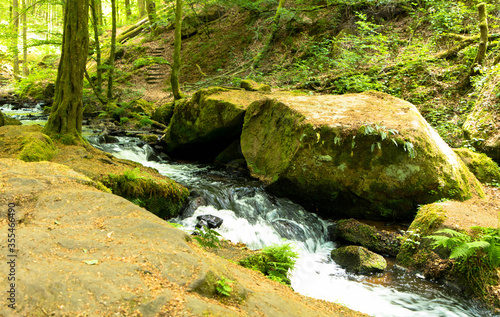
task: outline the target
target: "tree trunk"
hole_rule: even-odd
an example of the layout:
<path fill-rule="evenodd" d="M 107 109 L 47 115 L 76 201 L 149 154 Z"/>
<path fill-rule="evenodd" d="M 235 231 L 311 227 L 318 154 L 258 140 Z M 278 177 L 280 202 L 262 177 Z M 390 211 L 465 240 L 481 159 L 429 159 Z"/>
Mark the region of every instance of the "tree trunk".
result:
<path fill-rule="evenodd" d="M 480 41 L 477 53 L 475 59 L 473 63 L 473 69 L 477 68 L 478 66 L 482 66 L 484 58 L 485 58 L 486 54 L 488 39 L 488 25 L 486 13 L 486 3 L 482 3 L 477 6 L 478 8 L 480 25 Z M 473 70 L 474 74 L 476 74 L 479 72 L 477 70 Z"/>
<path fill-rule="evenodd" d="M 130 18 L 132 13 L 131 14 L 131 9 L 130 0 L 125 0 L 125 8 L 127 20 Z"/>
<path fill-rule="evenodd" d="M 138 9 L 139 13 L 139 16 L 142 17 L 146 14 L 145 7 L 145 0 L 137 0 Z"/>
<path fill-rule="evenodd" d="M 281 15 L 282 8 L 285 2 L 285 0 L 279 0 L 278 8 L 277 8 L 275 16 L 274 16 L 271 28 L 271 32 L 268 36 L 262 49 L 254 58 L 254 60 L 252 64 L 252 68 L 258 66 L 259 62 L 266 56 L 269 50 L 271 45 L 274 41 L 276 37 L 276 35 L 279 29 L 279 22 Z"/>
<path fill-rule="evenodd" d="M 176 0 L 175 25 L 175 33 L 173 59 L 173 66 L 171 72 L 171 81 L 172 91 L 174 96 L 174 100 L 181 99 L 183 96 L 180 90 L 179 83 L 179 75 L 181 63 L 180 59 L 181 43 L 181 33 L 182 11 L 182 0 Z"/>
<path fill-rule="evenodd" d="M 96 68 L 97 68 L 96 72 L 97 78 L 96 93 L 99 98 L 102 91 L 102 82 L 101 53 L 99 38 L 98 12 L 96 5 L 96 0 L 91 0 L 91 8 L 93 24 L 94 36 L 95 43 L 96 61 Z"/>
<path fill-rule="evenodd" d="M 108 86 L 107 97 L 110 101 L 113 97 L 112 93 L 113 85 L 114 63 L 115 59 L 116 39 L 116 0 L 111 0 L 112 12 L 112 23 L 111 42 L 109 62 L 109 66 L 110 66 L 108 73 Z"/>
<path fill-rule="evenodd" d="M 29 73 L 28 64 L 28 56 L 27 35 L 27 29 L 26 4 L 26 0 L 22 0 L 22 8 L 23 12 L 22 17 L 22 26 L 23 46 L 23 76 L 27 77 Z"/>
<path fill-rule="evenodd" d="M 468 73 L 464 79 L 459 87 L 460 90 L 464 90 L 470 88 L 471 84 L 470 78 L 479 74 L 479 67 L 482 66 L 486 53 L 487 48 L 488 36 L 488 26 L 486 12 L 486 3 L 481 3 L 477 5 L 479 16 L 480 37 L 480 41 L 477 53 L 474 61 Z"/>
<path fill-rule="evenodd" d="M 18 79 L 19 73 L 19 52 L 18 47 L 19 25 L 19 7 L 18 0 L 13 0 L 12 3 L 12 17 L 13 39 L 12 43 L 13 63 L 13 68 L 14 78 Z"/>
<path fill-rule="evenodd" d="M 156 6 L 154 1 L 150 0 L 146 0 L 146 7 L 148 15 L 148 17 L 153 33 L 154 34 L 155 34 L 155 30 L 156 12 Z"/>
<path fill-rule="evenodd" d="M 48 134 L 67 134 L 80 136 L 81 132 L 83 112 L 83 104 L 82 100 L 83 90 L 83 78 L 87 59 L 89 39 L 88 36 L 88 16 L 89 0 L 67 0 L 64 9 L 64 22 L 63 39 L 60 59 L 55 87 L 55 92 L 54 101 L 49 119 L 43 131 Z"/>

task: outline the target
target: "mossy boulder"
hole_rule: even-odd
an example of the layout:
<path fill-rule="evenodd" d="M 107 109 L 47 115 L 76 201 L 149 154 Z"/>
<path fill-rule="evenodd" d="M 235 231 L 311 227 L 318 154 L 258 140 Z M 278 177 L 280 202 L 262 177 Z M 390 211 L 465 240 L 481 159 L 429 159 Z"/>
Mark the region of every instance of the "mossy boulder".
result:
<path fill-rule="evenodd" d="M 132 105 L 130 105 L 130 111 L 138 113 L 142 113 L 147 115 L 150 116 L 152 115 L 155 109 L 155 107 L 154 103 L 149 102 L 143 99 L 139 99 L 134 101 Z"/>
<path fill-rule="evenodd" d="M 396 256 L 399 250 L 401 243 L 401 235 L 383 230 L 379 230 L 375 227 L 358 221 L 354 219 L 345 219 L 337 221 L 336 232 L 337 237 L 349 242 L 361 245 L 376 253 L 392 256 Z"/>
<path fill-rule="evenodd" d="M 251 173 L 266 183 L 269 189 L 279 195 L 287 196 L 324 216 L 334 218 L 350 217 L 370 219 L 382 217 L 404 219 L 413 219 L 418 205 L 446 198 L 465 200 L 474 195 L 483 195 L 481 185 L 453 151 L 428 124 L 411 103 L 379 92 L 367 92 L 362 94 L 309 96 L 277 96 L 273 99 L 265 99 L 252 103 L 247 109 L 241 137 L 241 148 Z"/>
<path fill-rule="evenodd" d="M 472 110 L 469 114 L 466 121 L 463 126 L 464 132 L 475 148 L 483 152 L 496 161 L 500 161 L 500 113 L 498 109 L 498 105 L 500 101 L 500 96 L 498 93 L 498 85 L 500 81 L 500 76 L 494 73 L 488 77 L 482 88 L 478 93 L 479 98 L 475 104 Z"/>
<path fill-rule="evenodd" d="M 9 125 L 20 125 L 22 124 L 21 121 L 18 120 L 10 117 L 6 115 L 4 115 L 0 110 L 0 126 Z"/>
<path fill-rule="evenodd" d="M 445 227 L 445 222 L 448 218 L 448 211 L 450 204 L 449 202 L 443 202 L 425 205 L 420 207 L 415 218 L 408 229 L 403 239 L 403 243 L 397 256 L 397 263 L 405 267 L 421 271 L 428 275 L 426 272 L 432 271 L 432 267 L 440 263 L 440 258 L 433 250 L 430 246 L 430 240 L 425 237 Z M 442 276 L 433 276 L 437 278 Z"/>
<path fill-rule="evenodd" d="M 170 179 L 165 178 L 161 179 L 137 169 L 124 171 L 122 174 L 111 174 L 101 179 L 101 182 L 112 190 L 114 194 L 124 197 L 140 206 L 145 208 L 156 215 L 164 219 L 171 218 L 177 216 L 189 195 L 189 191 L 183 186 Z"/>
<path fill-rule="evenodd" d="M 246 109 L 250 103 L 264 97 L 263 93 L 214 87 L 197 91 L 190 100 L 184 100 L 176 102 L 171 120 L 163 139 L 167 153 L 175 157 L 180 157 L 196 159 L 213 158 L 235 140 L 239 139 Z"/>
<path fill-rule="evenodd" d="M 477 179 L 483 183 L 487 183 L 500 182 L 500 169 L 497 163 L 496 163 L 484 153 L 476 153 L 469 149 L 465 148 L 454 149 L 454 150 L 471 171 L 477 178 Z"/>
<path fill-rule="evenodd" d="M 19 159 L 27 162 L 48 161 L 58 152 L 51 138 L 45 134 L 38 132 L 32 132 L 24 135 L 22 142 L 22 149 L 18 156 Z"/>
<path fill-rule="evenodd" d="M 383 257 L 361 246 L 346 246 L 335 249 L 331 251 L 331 257 L 337 264 L 346 269 L 346 271 L 358 274 L 366 274 L 382 272 L 387 268 L 387 262 Z"/>
<path fill-rule="evenodd" d="M 172 117 L 175 103 L 174 102 L 170 102 L 168 103 L 163 105 L 155 109 L 151 117 L 152 119 L 168 126 Z"/>
<path fill-rule="evenodd" d="M 248 91 L 258 91 L 269 92 L 271 91 L 271 87 L 269 85 L 265 84 L 258 83 L 252 80 L 242 80 L 240 84 L 240 87 Z"/>

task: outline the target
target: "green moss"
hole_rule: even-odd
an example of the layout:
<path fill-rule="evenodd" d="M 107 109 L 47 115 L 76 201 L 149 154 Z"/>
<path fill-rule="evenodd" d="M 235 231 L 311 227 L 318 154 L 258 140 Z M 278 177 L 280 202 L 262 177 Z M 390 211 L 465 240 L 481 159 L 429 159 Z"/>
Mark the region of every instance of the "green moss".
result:
<path fill-rule="evenodd" d="M 4 115 L 0 110 L 0 126 L 4 126 L 5 124 L 5 119 Z"/>
<path fill-rule="evenodd" d="M 166 178 L 153 178 L 150 174 L 142 172 L 137 168 L 133 170 L 128 170 L 119 175 L 110 174 L 101 180 L 103 184 L 111 189 L 113 193 L 128 199 L 140 206 L 145 208 L 160 217 L 166 219 L 177 216 L 179 211 L 189 194 L 186 188 L 171 180 Z"/>
<path fill-rule="evenodd" d="M 465 148 L 461 148 L 457 149 L 454 149 L 455 152 L 477 178 L 477 179 L 483 183 L 489 183 L 500 182 L 500 169 L 497 163 L 496 163 L 490 158 L 486 154 L 473 152 L 469 149 Z"/>
<path fill-rule="evenodd" d="M 420 207 L 414 220 L 411 224 L 403 238 L 403 243 L 397 256 L 397 262 L 401 265 L 412 268 L 420 268 L 425 266 L 429 257 L 431 251 L 427 242 L 423 240 L 423 237 L 428 236 L 438 229 L 441 224 L 447 219 L 446 210 L 438 203 L 433 204 L 425 205 Z"/>
<path fill-rule="evenodd" d="M 18 156 L 19 159 L 28 162 L 44 161 L 48 161 L 55 155 L 57 151 L 51 138 L 43 133 L 37 132 L 28 133 L 23 139 L 22 144 L 22 149 Z"/>

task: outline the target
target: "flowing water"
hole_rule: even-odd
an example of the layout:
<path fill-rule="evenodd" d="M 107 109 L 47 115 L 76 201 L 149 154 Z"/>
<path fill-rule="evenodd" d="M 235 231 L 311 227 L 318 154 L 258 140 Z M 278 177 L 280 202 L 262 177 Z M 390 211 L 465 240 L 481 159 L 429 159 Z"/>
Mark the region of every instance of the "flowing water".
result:
<path fill-rule="evenodd" d="M 209 214 L 217 216 L 224 220 L 223 224 L 217 231 L 226 239 L 236 242 L 242 242 L 252 249 L 257 249 L 277 243 L 291 243 L 300 255 L 295 269 L 291 274 L 292 288 L 301 294 L 343 304 L 353 309 L 375 316 L 495 316 L 491 311 L 480 308 L 478 304 L 450 291 L 445 287 L 391 266 L 388 273 L 369 276 L 360 276 L 347 273 L 329 258 L 330 251 L 336 247 L 335 243 L 327 240 L 327 223 L 314 214 L 306 212 L 302 207 L 286 199 L 277 198 L 267 193 L 258 181 L 232 175 L 207 165 L 184 164 L 162 161 L 151 161 L 156 157 L 154 151 L 148 146 L 129 138 L 119 138 L 120 144 L 98 144 L 97 138 L 91 139 L 96 147 L 111 153 L 117 157 L 134 161 L 156 169 L 162 174 L 175 180 L 204 197 L 206 204 L 183 214 L 179 217 L 170 221 L 181 223 L 190 233 L 195 227 L 197 215 Z"/>

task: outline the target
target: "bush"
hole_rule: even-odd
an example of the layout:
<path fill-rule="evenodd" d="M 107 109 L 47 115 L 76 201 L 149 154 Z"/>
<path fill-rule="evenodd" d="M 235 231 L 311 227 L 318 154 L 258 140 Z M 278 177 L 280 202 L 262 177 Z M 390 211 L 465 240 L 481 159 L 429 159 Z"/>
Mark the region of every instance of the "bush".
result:
<path fill-rule="evenodd" d="M 289 244 L 279 245 L 276 244 L 266 247 L 256 254 L 240 261 L 239 264 L 245 267 L 262 272 L 265 275 L 274 280 L 284 284 L 290 285 L 292 283 L 287 276 L 289 271 L 294 268 L 298 255 Z"/>

